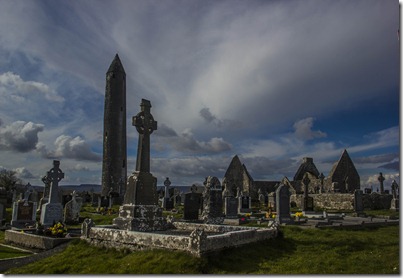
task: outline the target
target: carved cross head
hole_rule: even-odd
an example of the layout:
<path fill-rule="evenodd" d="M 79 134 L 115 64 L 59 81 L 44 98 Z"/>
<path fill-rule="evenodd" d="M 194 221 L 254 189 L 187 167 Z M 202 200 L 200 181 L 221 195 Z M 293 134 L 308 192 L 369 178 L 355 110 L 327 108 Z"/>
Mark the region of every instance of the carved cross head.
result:
<path fill-rule="evenodd" d="M 157 130 L 157 120 L 156 122 L 150 112 L 151 105 L 150 101 L 143 99 L 142 100 L 141 107 L 141 111 L 137 115 L 132 118 L 132 125 L 135 126 L 139 134 L 150 134 L 155 130 Z"/>

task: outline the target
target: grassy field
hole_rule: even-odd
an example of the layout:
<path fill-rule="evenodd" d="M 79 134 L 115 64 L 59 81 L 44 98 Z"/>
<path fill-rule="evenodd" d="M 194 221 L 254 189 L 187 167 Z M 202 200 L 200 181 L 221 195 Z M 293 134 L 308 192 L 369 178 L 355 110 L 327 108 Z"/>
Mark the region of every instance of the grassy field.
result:
<path fill-rule="evenodd" d="M 11 269 L 4 274 L 172 274 L 396 274 L 400 274 L 399 255 L 399 226 L 393 226 L 377 228 L 368 228 L 363 230 L 301 229 L 297 227 L 287 226 L 281 228 L 281 236 L 274 240 L 269 240 L 238 248 L 228 249 L 201 259 L 193 257 L 184 252 L 159 250 L 133 252 L 133 253 L 93 247 L 80 240 L 73 241 L 63 252 L 37 262 L 15 269 Z"/>

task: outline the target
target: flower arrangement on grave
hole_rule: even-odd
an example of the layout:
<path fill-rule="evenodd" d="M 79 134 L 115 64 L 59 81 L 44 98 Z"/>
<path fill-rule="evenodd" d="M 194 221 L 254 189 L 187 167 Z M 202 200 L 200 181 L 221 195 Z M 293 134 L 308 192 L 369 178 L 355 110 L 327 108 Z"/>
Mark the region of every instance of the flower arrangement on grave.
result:
<path fill-rule="evenodd" d="M 295 214 L 295 218 L 299 217 L 297 218 L 303 218 L 304 216 L 305 215 L 301 212 L 296 212 Z"/>
<path fill-rule="evenodd" d="M 246 218 L 250 218 L 251 214 L 252 213 L 246 213 L 245 216 Z"/>
<path fill-rule="evenodd" d="M 57 237 L 62 237 L 66 236 L 67 232 L 67 228 L 61 223 L 59 222 L 44 230 L 44 235 L 48 236 Z"/>
<path fill-rule="evenodd" d="M 275 218 L 276 217 L 276 213 L 274 212 L 268 211 L 270 212 L 266 212 L 265 217 L 265 218 L 269 218 L 267 219 L 271 218 Z"/>

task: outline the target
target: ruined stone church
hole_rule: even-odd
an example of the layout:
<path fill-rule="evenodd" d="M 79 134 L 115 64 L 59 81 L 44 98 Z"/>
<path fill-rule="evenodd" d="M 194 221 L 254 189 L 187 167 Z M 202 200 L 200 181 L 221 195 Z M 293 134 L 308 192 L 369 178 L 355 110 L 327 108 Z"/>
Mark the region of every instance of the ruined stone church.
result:
<path fill-rule="evenodd" d="M 258 192 L 266 195 L 274 192 L 281 183 L 289 186 L 291 194 L 304 194 L 304 188 L 302 182 L 304 176 L 307 175 L 310 181 L 308 188 L 308 194 L 331 193 L 353 193 L 355 189 L 360 189 L 360 177 L 347 151 L 348 150 L 344 150 L 339 160 L 333 166 L 327 177 L 320 173 L 314 163 L 313 158 L 308 157 L 304 157 L 292 180 L 285 177 L 280 181 L 255 181 L 249 173 L 245 165 L 241 163 L 240 158 L 235 154 L 224 176 L 223 182 L 223 186 L 235 196 L 238 190 L 251 197 L 255 200 L 258 198 Z"/>

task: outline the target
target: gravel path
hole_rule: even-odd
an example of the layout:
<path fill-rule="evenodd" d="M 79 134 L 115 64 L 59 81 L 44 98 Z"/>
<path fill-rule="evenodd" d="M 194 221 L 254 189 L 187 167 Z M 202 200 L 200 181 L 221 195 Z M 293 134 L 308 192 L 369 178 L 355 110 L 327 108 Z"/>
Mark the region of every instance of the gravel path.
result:
<path fill-rule="evenodd" d="M 58 252 L 60 252 L 64 250 L 67 246 L 69 242 L 66 242 L 52 249 L 48 250 L 42 252 L 27 256 L 18 258 L 14 258 L 10 259 L 0 260 L 0 273 L 4 273 L 6 271 L 11 268 L 23 266 L 25 265 L 39 260 L 50 256 Z"/>

